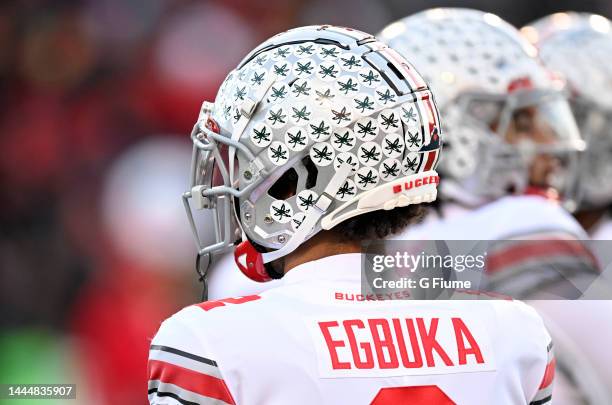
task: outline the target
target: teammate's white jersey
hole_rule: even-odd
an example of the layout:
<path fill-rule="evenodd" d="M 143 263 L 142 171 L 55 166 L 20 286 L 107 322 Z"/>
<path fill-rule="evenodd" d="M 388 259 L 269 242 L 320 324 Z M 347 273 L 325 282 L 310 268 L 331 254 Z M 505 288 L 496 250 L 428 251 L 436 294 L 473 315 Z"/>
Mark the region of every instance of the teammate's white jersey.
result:
<path fill-rule="evenodd" d="M 452 301 L 420 301 L 404 300 L 370 301 L 370 297 L 361 295 L 360 270 L 361 258 L 360 254 L 344 254 L 325 258 L 298 266 L 286 274 L 281 285 L 258 295 L 207 302 L 185 308 L 164 322 L 152 342 L 149 360 L 149 399 L 152 404 L 206 403 L 225 404 L 414 404 L 549 404 L 554 366 L 550 338 L 539 316 L 522 302 L 504 300 Z"/>
<path fill-rule="evenodd" d="M 535 291 L 550 283 L 551 277 L 559 277 L 561 272 L 565 278 L 585 277 L 591 282 L 598 274 L 598 263 L 586 242 L 588 236 L 579 223 L 565 210 L 556 203 L 539 196 L 508 196 L 469 211 L 454 204 L 445 204 L 441 215 L 431 213 L 422 224 L 410 227 L 403 232 L 391 238 L 398 240 L 465 240 L 486 242 L 479 247 L 487 249 L 486 275 L 488 284 L 486 288 L 500 293 L 522 298 L 527 297 L 530 291 Z"/>
<path fill-rule="evenodd" d="M 431 214 L 423 224 L 411 227 L 393 239 L 417 240 L 422 239 L 495 241 L 507 238 L 525 238 L 545 240 L 556 238 L 575 238 L 579 240 L 588 240 L 587 234 L 573 217 L 558 205 L 539 196 L 508 196 L 479 208 L 469 211 L 453 205 L 444 205 L 443 218 Z M 546 324 L 550 326 L 553 341 L 563 343 L 557 345 L 557 357 L 564 371 L 573 381 L 556 380 L 553 396 L 560 404 L 574 404 L 570 398 L 578 397 L 602 398 L 601 390 L 611 381 L 607 373 L 602 371 L 602 366 L 612 356 L 612 351 L 600 343 L 612 339 L 612 329 L 604 326 L 610 324 L 610 305 L 605 301 L 546 301 L 531 302 L 545 317 Z M 523 268 L 515 262 L 491 276 L 504 281 L 505 285 L 495 285 L 500 291 L 510 294 L 522 294 L 533 289 L 538 280 L 536 273 L 540 264 L 544 266 L 554 262 L 557 255 L 564 264 L 568 264 L 568 252 L 564 250 L 569 246 L 578 266 L 589 262 L 589 253 L 584 251 L 584 262 L 576 253 L 575 245 L 559 243 L 557 251 L 548 251 L 545 256 L 521 259 L 526 263 Z M 590 287 L 598 292 L 597 285 L 605 280 L 598 278 Z M 507 277 L 510 272 L 517 274 L 513 278 Z M 607 253 L 610 257 L 610 250 L 601 245 Z M 587 373 L 588 370 L 597 370 L 597 373 Z M 578 348 L 572 351 L 571 347 Z"/>
<path fill-rule="evenodd" d="M 409 227 L 402 233 L 393 237 L 393 239 L 407 239 L 416 240 L 420 239 L 443 240 L 492 240 L 509 239 L 518 236 L 531 235 L 539 233 L 548 234 L 552 232 L 563 232 L 580 239 L 588 239 L 587 234 L 576 220 L 565 210 L 557 204 L 538 196 L 507 196 L 478 208 L 471 210 L 466 210 L 451 204 L 443 204 L 443 218 L 433 214 L 428 216 L 422 224 Z"/>
<path fill-rule="evenodd" d="M 543 318 L 553 338 L 559 369 L 563 370 L 555 378 L 553 394 L 555 404 L 565 404 L 570 405 L 586 403 L 591 404 L 610 404 L 612 400 L 612 370 L 610 366 L 612 362 L 612 353 L 607 342 L 612 341 L 612 301 L 604 300 L 569 300 L 565 301 L 553 300 L 530 300 L 529 304 L 536 309 Z M 570 381 L 566 381 L 556 378 L 560 375 L 568 377 Z M 579 396 L 581 400 L 573 400 Z M 567 391 L 573 392 L 567 396 Z"/>

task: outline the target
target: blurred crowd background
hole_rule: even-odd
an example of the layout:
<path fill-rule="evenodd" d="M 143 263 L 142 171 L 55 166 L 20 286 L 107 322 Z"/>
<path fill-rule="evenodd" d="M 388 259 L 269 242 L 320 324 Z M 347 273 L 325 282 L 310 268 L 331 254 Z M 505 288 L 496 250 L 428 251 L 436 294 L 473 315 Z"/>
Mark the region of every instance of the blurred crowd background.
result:
<path fill-rule="evenodd" d="M 78 404 L 137 404 L 146 403 L 146 361 L 149 342 L 163 318 L 200 298 L 194 268 L 195 251 L 179 196 L 187 187 L 191 145 L 188 136 L 203 100 L 212 100 L 221 81 L 249 50 L 273 34 L 295 26 L 322 23 L 351 26 L 374 34 L 396 19 L 433 6 L 461 6 L 490 11 L 519 26 L 555 11 L 573 10 L 594 12 L 612 18 L 612 3 L 606 0 L 497 0 L 493 1 L 359 0 L 256 0 L 197 1 L 177 0 L 26 0 L 0 2 L 0 21 L 0 237 L 0 383 L 77 383 Z"/>

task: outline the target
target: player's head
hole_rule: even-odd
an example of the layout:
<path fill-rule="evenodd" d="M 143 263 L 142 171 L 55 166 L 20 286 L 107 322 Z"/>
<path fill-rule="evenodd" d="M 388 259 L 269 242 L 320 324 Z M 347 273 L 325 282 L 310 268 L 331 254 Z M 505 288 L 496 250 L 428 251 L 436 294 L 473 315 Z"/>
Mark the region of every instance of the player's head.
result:
<path fill-rule="evenodd" d="M 609 205 L 612 201 L 612 184 L 609 180 L 612 175 L 612 66 L 609 61 L 612 57 L 612 41 L 611 22 L 602 16 L 583 13 L 556 13 L 530 24 L 521 30 L 525 37 L 537 46 L 540 57 L 546 66 L 553 71 L 558 72 L 566 78 L 570 92 L 570 104 L 580 130 L 588 145 L 586 153 L 582 156 L 578 184 L 582 197 L 581 203 L 585 208 Z"/>
<path fill-rule="evenodd" d="M 440 162 L 440 172 L 444 179 L 440 196 L 470 205 L 477 205 L 510 193 L 523 193 L 531 186 L 546 188 L 553 187 L 564 193 L 569 182 L 568 176 L 570 163 L 575 164 L 576 153 L 583 145 L 568 105 L 561 91 L 562 83 L 552 78 L 548 71 L 535 59 L 536 51 L 514 28 L 495 15 L 473 10 L 444 8 L 427 10 L 391 24 L 384 29 L 379 37 L 403 55 L 411 60 L 432 88 L 444 117 L 445 141 L 445 153 Z"/>
<path fill-rule="evenodd" d="M 265 281 L 271 277 L 267 264 L 287 255 L 319 232 L 342 226 L 347 237 L 383 237 L 403 223 L 411 205 L 435 200 L 438 179 L 435 170 L 440 148 L 439 117 L 431 92 L 421 77 L 405 59 L 372 36 L 355 30 L 330 26 L 313 26 L 294 29 L 274 36 L 251 52 L 227 77 L 221 86 L 214 104 L 205 103 L 192 133 L 194 144 L 191 189 L 183 198 L 191 220 L 191 207 L 214 209 L 216 221 L 215 232 L 216 244 L 198 247 L 201 255 L 227 250 L 243 235 L 235 252 L 238 266 L 248 276 L 257 281 Z M 395 209 L 404 211 L 403 218 Z"/>

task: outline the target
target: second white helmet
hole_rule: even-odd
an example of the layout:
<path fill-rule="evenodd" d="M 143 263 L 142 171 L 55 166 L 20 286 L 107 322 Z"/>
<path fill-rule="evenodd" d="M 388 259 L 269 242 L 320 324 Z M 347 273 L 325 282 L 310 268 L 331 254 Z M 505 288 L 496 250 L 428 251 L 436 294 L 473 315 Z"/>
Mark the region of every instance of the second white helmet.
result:
<path fill-rule="evenodd" d="M 542 60 L 548 68 L 563 75 L 567 80 L 570 90 L 570 104 L 580 130 L 588 145 L 587 149 L 581 160 L 580 169 L 577 185 L 582 198 L 581 205 L 585 208 L 606 206 L 612 202 L 612 184 L 609 180 L 612 176 L 612 65 L 610 61 L 612 57 L 612 22 L 602 16 L 584 13 L 567 12 L 553 14 L 528 25 L 521 30 L 525 37 L 536 45 Z"/>
<path fill-rule="evenodd" d="M 550 187 L 563 191 L 572 183 L 569 177 L 570 170 L 551 170 L 552 164 L 534 168 L 535 157 L 539 155 L 562 156 L 564 168 L 575 164 L 575 152 L 584 147 L 562 90 L 564 83 L 552 77 L 536 58 L 536 49 L 521 36 L 519 31 L 493 14 L 465 9 L 442 8 L 424 11 L 391 24 L 382 31 L 379 37 L 415 64 L 432 88 L 444 117 L 445 153 L 440 162 L 439 170 L 444 179 L 441 188 L 442 196 L 469 205 L 477 205 L 510 193 L 524 193 L 530 185 Z"/>

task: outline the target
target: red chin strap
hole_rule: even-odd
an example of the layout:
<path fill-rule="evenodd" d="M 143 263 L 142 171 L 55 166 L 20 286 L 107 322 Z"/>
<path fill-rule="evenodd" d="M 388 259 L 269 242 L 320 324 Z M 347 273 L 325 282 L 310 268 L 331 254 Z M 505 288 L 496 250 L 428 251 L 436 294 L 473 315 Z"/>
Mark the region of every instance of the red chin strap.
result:
<path fill-rule="evenodd" d="M 241 272 L 249 278 L 257 282 L 266 282 L 272 280 L 266 270 L 261 253 L 256 250 L 249 240 L 246 240 L 237 245 L 234 252 L 234 258 L 237 265 Z"/>
<path fill-rule="evenodd" d="M 561 199 L 559 193 L 555 189 L 548 187 L 544 187 L 528 186 L 523 193 L 526 195 L 534 195 L 542 197 L 550 201 L 559 202 Z"/>

